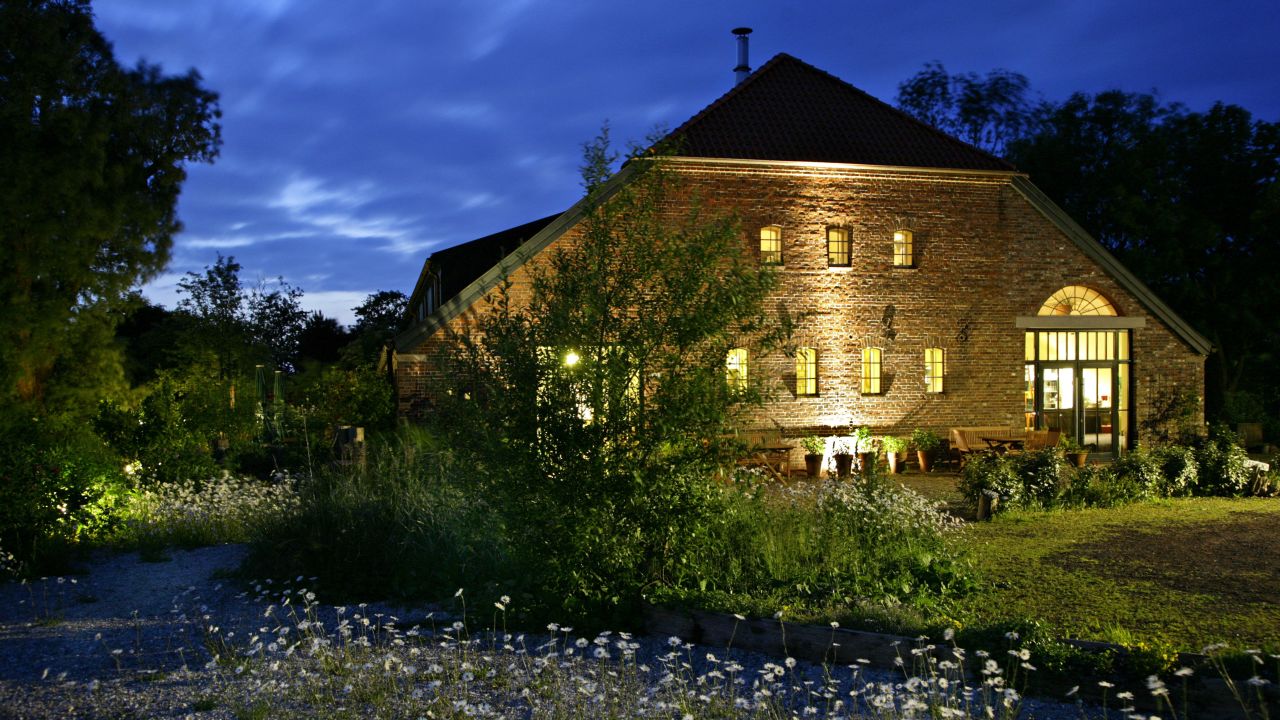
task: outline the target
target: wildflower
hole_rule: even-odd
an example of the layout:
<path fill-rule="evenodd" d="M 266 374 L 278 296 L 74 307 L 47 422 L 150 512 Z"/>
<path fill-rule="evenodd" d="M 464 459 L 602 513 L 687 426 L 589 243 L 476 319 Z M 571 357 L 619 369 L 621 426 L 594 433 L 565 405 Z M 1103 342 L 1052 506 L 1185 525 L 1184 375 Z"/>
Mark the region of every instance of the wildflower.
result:
<path fill-rule="evenodd" d="M 1114 684 L 1104 680 L 1097 682 L 1099 687 L 1106 689 L 1113 688 Z"/>
<path fill-rule="evenodd" d="M 454 598 L 462 597 L 461 596 L 463 595 L 464 589 L 460 587 L 456 592 L 455 591 Z"/>
<path fill-rule="evenodd" d="M 1188 677 L 1194 674 L 1194 669 L 1187 667 L 1180 667 L 1174 674 L 1179 677 Z"/>

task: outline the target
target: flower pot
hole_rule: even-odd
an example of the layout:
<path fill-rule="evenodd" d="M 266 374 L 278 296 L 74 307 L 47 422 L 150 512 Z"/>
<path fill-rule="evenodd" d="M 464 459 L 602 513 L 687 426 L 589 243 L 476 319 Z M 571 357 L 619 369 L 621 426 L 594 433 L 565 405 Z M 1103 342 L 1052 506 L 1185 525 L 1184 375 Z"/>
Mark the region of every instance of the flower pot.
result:
<path fill-rule="evenodd" d="M 876 462 L 877 452 L 858 452 L 858 462 L 859 472 L 865 475 L 873 471 Z"/>
<path fill-rule="evenodd" d="M 921 471 L 926 473 L 931 471 L 933 463 L 933 456 L 932 451 L 917 450 L 917 457 Z"/>
<path fill-rule="evenodd" d="M 836 468 L 836 473 L 838 478 L 847 478 L 851 474 L 853 457 L 850 453 L 837 453 L 833 455 Z"/>
<path fill-rule="evenodd" d="M 1085 467 L 1089 451 L 1076 452 L 1069 452 L 1065 453 L 1066 460 L 1077 468 L 1081 468 Z"/>
<path fill-rule="evenodd" d="M 805 464 L 808 477 L 814 478 L 820 475 L 823 455 L 819 454 L 805 453 Z"/>
<path fill-rule="evenodd" d="M 905 471 L 908 457 L 907 452 L 893 452 L 886 454 L 889 472 L 892 474 L 897 474 Z"/>

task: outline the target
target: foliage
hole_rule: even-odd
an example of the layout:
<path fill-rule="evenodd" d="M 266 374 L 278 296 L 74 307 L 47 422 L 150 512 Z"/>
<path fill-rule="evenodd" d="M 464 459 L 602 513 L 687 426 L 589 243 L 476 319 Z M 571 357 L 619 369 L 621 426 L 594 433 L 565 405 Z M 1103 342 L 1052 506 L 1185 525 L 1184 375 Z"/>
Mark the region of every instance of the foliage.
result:
<path fill-rule="evenodd" d="M 1238 436 L 1225 426 L 1216 425 L 1211 428 L 1210 436 L 1202 440 L 1195 448 L 1198 483 L 1196 488 L 1197 494 L 1207 495 L 1238 496 L 1246 494 L 1254 478 L 1245 464 L 1249 457 L 1239 445 Z"/>
<path fill-rule="evenodd" d="M 768 317 L 762 305 L 774 283 L 774 274 L 752 258 L 733 219 L 704 211 L 657 151 L 635 156 L 616 179 L 610 173 L 612 158 L 606 132 L 586 148 L 586 211 L 575 239 L 545 252 L 545 263 L 521 267 L 531 275 L 527 305 L 513 305 L 507 288 L 500 289 L 490 311 L 477 318 L 477 333 L 460 339 L 451 356 L 450 387 L 432 416 L 444 438 L 477 468 L 528 565 L 538 565 L 548 596 L 572 611 L 588 605 L 604 609 L 634 603 L 645 583 L 662 582 L 696 550 L 713 507 L 712 476 L 739 451 L 733 432 L 744 409 L 760 402 L 764 391 L 754 374 L 745 388 L 726 383 L 724 358 L 730 349 L 743 346 L 753 357 L 779 346 L 789 324 Z"/>
<path fill-rule="evenodd" d="M 115 509 L 130 492 L 130 484 L 123 473 L 120 460 L 79 422 L 6 413 L 0 420 L 0 434 L 6 439 L 0 446 L 0 552 L 13 554 L 21 567 L 37 573 L 61 562 L 68 548 L 83 539 L 109 531 L 117 519 Z"/>
<path fill-rule="evenodd" d="M 1060 489 L 1067 480 L 1067 466 L 1061 453 L 1051 447 L 1036 451 L 1030 451 L 1011 456 L 1011 461 L 1015 472 L 1019 478 L 1022 486 L 1021 499 L 1027 503 L 1048 506 L 1052 504 Z"/>
<path fill-rule="evenodd" d="M 311 421 L 326 429 L 347 425 L 364 427 L 368 429 L 390 429 L 395 423 L 395 408 L 393 387 L 385 374 L 368 365 L 361 365 L 351 369 L 335 366 L 326 368 L 302 392 L 302 403 L 308 410 Z"/>
<path fill-rule="evenodd" d="M 873 452 L 875 440 L 869 427 L 863 426 L 855 428 L 851 426 L 849 432 L 850 437 L 852 440 L 852 452 L 857 453 Z"/>
<path fill-rule="evenodd" d="M 381 360 L 385 360 L 384 354 L 404 322 L 408 299 L 404 294 L 398 291 L 378 291 L 369 295 L 354 311 L 357 320 L 351 331 L 352 341 L 344 351 L 345 360 L 349 365 L 368 364 L 376 365 Z"/>
<path fill-rule="evenodd" d="M 1024 75 L 1006 70 L 992 70 L 983 78 L 974 73 L 950 75 L 940 62 L 930 62 L 913 77 L 899 84 L 896 101 L 899 108 L 920 120 L 988 152 L 1003 156 L 1009 143 L 1026 136 L 1036 128 L 1038 104 L 1028 97 L 1031 85 Z"/>
<path fill-rule="evenodd" d="M 817 436 L 811 435 L 801 439 L 801 444 L 807 454 L 820 455 L 825 452 L 825 440 Z"/>
<path fill-rule="evenodd" d="M 1075 453 L 1085 452 L 1086 448 L 1082 446 L 1076 438 L 1069 433 L 1062 433 L 1058 443 L 1058 447 L 1061 452 L 1074 454 Z"/>
<path fill-rule="evenodd" d="M 500 513 L 487 502 L 469 465 L 459 463 L 434 435 L 408 427 L 397 434 L 369 438 L 368 468 L 334 466 L 299 484 L 300 507 L 264 530 L 255 544 L 248 565 L 257 573 L 272 577 L 312 576 L 333 598 L 402 596 L 431 599 L 450 595 L 457 587 L 527 577 L 511 569 L 511 545 L 519 541 L 504 530 Z M 530 565 L 527 583 L 541 570 Z"/>
<path fill-rule="evenodd" d="M 1199 485 L 1199 468 L 1194 450 L 1189 447 L 1177 445 L 1158 446 L 1151 454 L 1159 463 L 1163 482 L 1163 494 L 1172 497 L 1192 494 Z"/>
<path fill-rule="evenodd" d="M 88 376 L 66 372 L 54 377 L 59 362 L 82 359 L 110 349 L 111 329 L 132 286 L 158 273 L 167 262 L 173 236 L 181 227 L 174 214 L 187 163 L 213 161 L 220 143 L 216 95 L 203 88 L 197 72 L 165 77 L 157 66 L 141 63 L 131 70 L 119 66 L 108 43 L 95 28 L 88 0 L 38 1 L 0 4 L 0 177 L 0 294 L 7 309 L 0 324 L 0 365 L 5 403 L 20 401 L 48 407 L 50 384 L 61 380 L 82 381 Z"/>
<path fill-rule="evenodd" d="M 227 473 L 148 487 L 130 495 L 118 510 L 120 518 L 117 527 L 103 537 L 121 546 L 149 549 L 173 546 L 193 547 L 227 543 L 243 543 L 255 540 L 296 513 L 300 502 L 293 481 L 285 474 L 267 481 L 235 476 Z"/>
<path fill-rule="evenodd" d="M 919 451 L 926 452 L 932 452 L 940 448 L 942 444 L 942 440 L 940 436 L 930 430 L 922 428 L 917 428 L 912 431 L 910 443 Z"/>
<path fill-rule="evenodd" d="M 908 443 L 906 439 L 895 436 L 884 436 L 880 438 L 880 444 L 886 453 L 901 453 L 906 451 Z"/>
<path fill-rule="evenodd" d="M 706 594 L 727 593 L 742 603 L 753 602 L 793 608 L 856 604 L 936 607 L 970 586 L 966 563 L 951 549 L 946 536 L 957 522 L 919 494 L 882 480 L 862 478 L 774 492 L 748 479 L 725 488 L 717 495 L 717 508 L 692 559 L 676 579 L 674 596 L 695 601 Z"/>
<path fill-rule="evenodd" d="M 1111 468 L 1119 482 L 1133 488 L 1133 500 L 1172 495 L 1170 483 L 1165 476 L 1161 457 L 1142 448 L 1138 448 L 1113 461 Z"/>
<path fill-rule="evenodd" d="M 982 453 L 971 457 L 965 462 L 957 488 L 969 502 L 976 506 L 980 495 L 984 493 L 992 493 L 1000 499 L 1000 508 L 1020 506 L 1024 495 L 1023 484 L 1010 458 L 1006 456 L 993 453 Z"/>
<path fill-rule="evenodd" d="M 1203 433 L 1201 398 L 1194 389 L 1167 389 L 1162 392 L 1153 394 L 1150 413 L 1140 424 L 1143 436 L 1151 439 L 1154 443 L 1162 445 L 1173 443 L 1190 444 Z"/>

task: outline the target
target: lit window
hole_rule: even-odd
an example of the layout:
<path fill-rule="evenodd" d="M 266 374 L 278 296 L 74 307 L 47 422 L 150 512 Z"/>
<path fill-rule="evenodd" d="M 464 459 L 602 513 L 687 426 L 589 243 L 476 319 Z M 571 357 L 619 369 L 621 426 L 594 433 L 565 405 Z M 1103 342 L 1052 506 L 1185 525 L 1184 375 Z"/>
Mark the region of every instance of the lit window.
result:
<path fill-rule="evenodd" d="M 726 377 L 728 384 L 731 388 L 742 390 L 747 388 L 748 370 L 748 357 L 746 348 L 734 348 L 727 353 L 726 360 Z"/>
<path fill-rule="evenodd" d="M 933 393 L 942 393 L 944 388 L 945 362 L 945 350 L 937 347 L 929 347 L 924 350 L 925 382 L 926 392 Z"/>
<path fill-rule="evenodd" d="M 881 388 L 882 352 L 880 348 L 869 347 L 862 349 L 862 367 L 861 390 L 862 394 L 881 394 Z"/>
<path fill-rule="evenodd" d="M 1080 315 L 1111 316 L 1117 316 L 1116 308 L 1105 296 L 1093 289 L 1083 286 L 1067 286 L 1054 293 L 1041 307 L 1038 314 L 1042 316 Z"/>
<path fill-rule="evenodd" d="M 913 232 L 909 230 L 898 230 L 894 232 L 893 241 L 893 265 L 896 267 L 914 267 L 913 244 Z"/>
<path fill-rule="evenodd" d="M 827 233 L 828 263 L 831 267 L 846 267 L 851 265 L 851 251 L 848 230 L 843 228 L 828 228 Z"/>
<path fill-rule="evenodd" d="M 760 262 L 764 264 L 782 264 L 782 251 L 781 228 L 777 226 L 767 226 L 760 229 Z"/>
<path fill-rule="evenodd" d="M 811 347 L 801 347 L 796 350 L 796 394 L 800 396 L 811 396 L 817 394 L 817 376 L 816 349 Z"/>

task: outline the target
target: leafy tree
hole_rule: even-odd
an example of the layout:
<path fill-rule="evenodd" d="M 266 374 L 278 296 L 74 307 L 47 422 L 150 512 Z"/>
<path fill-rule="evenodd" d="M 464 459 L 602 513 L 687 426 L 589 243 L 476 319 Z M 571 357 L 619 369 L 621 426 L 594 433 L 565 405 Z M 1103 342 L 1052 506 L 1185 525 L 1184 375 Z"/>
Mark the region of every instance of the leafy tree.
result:
<path fill-rule="evenodd" d="M 360 364 L 376 364 L 385 356 L 396 334 L 403 326 L 408 299 L 401 291 L 384 291 L 372 292 L 354 311 L 358 321 L 352 328 L 353 341 L 344 353 L 347 364 L 354 366 Z"/>
<path fill-rule="evenodd" d="M 195 70 L 179 76 L 164 76 L 157 66 L 142 63 L 130 70 L 118 65 L 110 45 L 94 27 L 88 0 L 20 0 L 0 4 L 0 139 L 0 294 L 7 309 L 0 321 L 0 369 L 5 399 L 48 405 L 48 390 L 59 363 L 74 353 L 102 350 L 131 287 L 161 270 L 167 262 L 173 235 L 181 228 L 174 211 L 188 162 L 212 162 L 221 143 L 216 94 L 204 89 Z M 58 398 L 70 403 L 77 392 Z"/>
<path fill-rule="evenodd" d="M 601 609 L 634 601 L 645 582 L 674 582 L 712 514 L 712 477 L 727 455 L 733 429 L 744 409 L 761 400 L 761 388 L 736 389 L 725 382 L 726 351 L 739 345 L 759 354 L 779 345 L 788 325 L 767 313 L 763 305 L 775 276 L 753 260 L 734 219 L 710 214 L 689 198 L 659 153 L 633 157 L 620 177 L 613 179 L 607 131 L 587 147 L 584 176 L 590 208 L 574 241 L 547 253 L 545 266 L 534 267 L 528 305 L 515 306 L 504 288 L 474 335 L 458 338 L 448 387 L 433 418 L 498 497 L 518 553 L 539 570 L 541 587 L 570 610 Z"/>
<path fill-rule="evenodd" d="M 302 309 L 300 301 L 304 291 L 290 285 L 281 277 L 277 277 L 273 285 L 262 280 L 247 297 L 248 323 L 251 338 L 256 345 L 266 351 L 266 356 L 273 367 L 292 372 L 297 370 L 300 338 L 306 323 L 307 313 Z"/>
<path fill-rule="evenodd" d="M 1041 104 L 1029 97 L 1030 85 L 1025 75 L 1001 69 L 992 70 L 983 78 L 974 73 L 949 75 L 942 64 L 936 61 L 926 64 L 923 70 L 898 86 L 897 105 L 905 112 L 945 132 L 996 155 L 1004 155 L 1008 144 L 1035 131 Z"/>
<path fill-rule="evenodd" d="M 348 344 L 351 335 L 336 319 L 325 316 L 319 310 L 309 314 L 298 337 L 298 357 L 305 366 L 308 362 L 333 363 L 340 359 L 342 349 Z"/>

